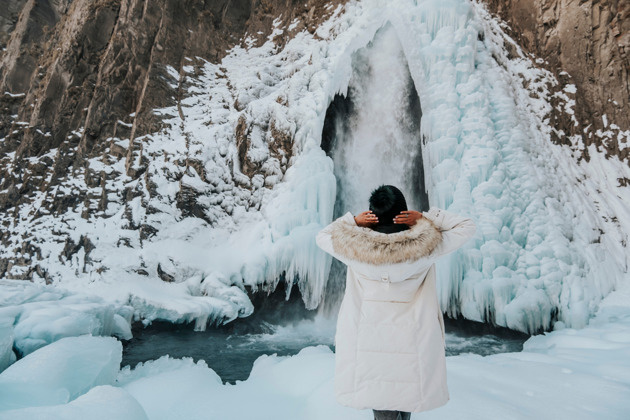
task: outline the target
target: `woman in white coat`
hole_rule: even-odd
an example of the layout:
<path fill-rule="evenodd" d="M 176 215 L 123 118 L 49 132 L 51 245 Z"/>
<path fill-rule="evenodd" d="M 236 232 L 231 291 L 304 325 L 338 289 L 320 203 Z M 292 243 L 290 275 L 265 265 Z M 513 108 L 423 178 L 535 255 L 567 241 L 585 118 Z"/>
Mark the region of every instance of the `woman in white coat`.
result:
<path fill-rule="evenodd" d="M 457 216 L 444 210 L 432 209 L 425 213 L 408 211 L 404 197 L 395 186 L 381 186 L 373 192 L 370 198 L 370 210 L 354 217 L 348 212 L 317 234 L 317 245 L 348 266 L 346 288 L 339 314 L 335 339 L 336 349 L 335 390 L 338 403 L 359 409 L 373 408 L 375 419 L 409 419 L 410 413 L 428 410 L 444 405 L 449 399 L 446 381 L 444 326 L 437 298 L 435 282 L 435 261 L 463 245 L 475 233 L 475 225 L 470 219 Z"/>

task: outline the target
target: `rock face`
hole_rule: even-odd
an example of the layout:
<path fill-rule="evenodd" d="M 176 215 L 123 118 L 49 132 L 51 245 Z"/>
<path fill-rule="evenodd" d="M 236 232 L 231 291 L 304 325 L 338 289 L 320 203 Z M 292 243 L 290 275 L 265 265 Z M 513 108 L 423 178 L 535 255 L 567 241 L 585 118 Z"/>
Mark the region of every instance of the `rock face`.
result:
<path fill-rule="evenodd" d="M 0 240 L 5 248 L 16 249 L 15 233 L 8 229 L 24 204 L 32 203 L 36 192 L 46 191 L 48 195 L 33 218 L 41 214 L 60 215 L 83 204 L 82 216 L 86 219 L 108 207 L 107 174 L 88 165 L 86 160 L 97 157 L 107 166 L 126 157 L 125 173 L 135 180 L 143 175 L 147 157 L 143 155 L 141 136 L 159 131 L 163 126 L 164 117 L 153 113 L 154 109 L 177 105 L 180 109 L 190 83 L 190 75 L 205 62 L 219 63 L 229 49 L 248 40 L 249 46 L 264 42 L 275 26 L 292 27 L 274 40 L 280 46 L 294 34 L 306 29 L 312 34 L 331 13 L 330 4 L 344 3 L 319 0 L 155 0 L 20 0 L 10 2 L 0 10 L 0 82 L 2 86 L 0 102 L 0 210 L 3 214 Z M 21 258 L 0 258 L 0 279 L 15 265 L 30 265 L 29 261 L 40 257 L 38 248 L 24 241 L 19 247 Z M 80 189 L 62 192 L 61 184 L 77 176 L 84 177 L 87 186 L 101 188 L 99 195 Z M 189 195 L 183 184 L 177 205 L 188 215 L 198 215 L 193 205 L 188 207 Z M 30 278 L 40 268 L 29 269 L 9 277 Z M 282 139 L 281 146 L 288 149 L 285 154 L 291 156 L 291 139 Z M 144 237 L 152 233 L 151 227 L 138 227 Z M 131 200 L 138 194 L 129 190 L 123 200 Z M 241 163 L 248 169 L 244 155 Z"/>
<path fill-rule="evenodd" d="M 151 110 L 181 100 L 179 88 L 173 89 L 166 83 L 172 75 L 165 74 L 165 66 L 170 65 L 179 71 L 188 63 L 185 58 L 198 57 L 217 63 L 230 47 L 240 42 L 245 34 L 254 34 L 262 41 L 270 34 L 272 21 L 279 15 L 288 23 L 297 18 L 303 18 L 300 30 L 306 25 L 317 26 L 313 16 L 326 15 L 315 11 L 325 2 L 309 1 L 277 2 L 252 0 L 194 1 L 163 0 L 154 2 L 110 0 L 46 1 L 31 0 L 12 3 L 1 20 L 3 36 L 13 28 L 0 65 L 0 82 L 7 94 L 2 102 L 4 119 L 0 128 L 0 136 L 5 137 L 1 152 L 17 151 L 17 157 L 40 155 L 63 144 L 71 136 L 71 142 L 79 142 L 81 155 L 103 152 L 103 139 L 115 137 L 132 139 L 160 128 L 160 119 L 151 114 Z"/>
<path fill-rule="evenodd" d="M 526 51 L 541 59 L 538 63 L 555 74 L 562 85 L 575 84 L 575 121 L 559 112 L 551 116 L 553 124 L 557 130 L 555 141 L 566 142 L 567 136 L 581 136 L 585 145 L 594 145 L 623 160 L 627 160 L 630 154 L 627 142 L 630 128 L 630 45 L 630 0 L 602 0 L 598 1 L 568 0 L 483 0 L 491 11 L 496 14 L 510 26 L 508 33 Z M 588 159 L 588 151 L 584 151 L 584 157 Z"/>

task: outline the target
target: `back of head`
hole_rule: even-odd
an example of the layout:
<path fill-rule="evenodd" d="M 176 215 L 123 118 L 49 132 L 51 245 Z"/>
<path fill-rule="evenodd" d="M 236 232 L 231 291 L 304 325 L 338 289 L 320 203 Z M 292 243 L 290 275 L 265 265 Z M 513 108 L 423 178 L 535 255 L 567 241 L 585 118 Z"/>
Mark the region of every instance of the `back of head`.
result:
<path fill-rule="evenodd" d="M 394 224 L 393 219 L 401 212 L 407 210 L 407 205 L 403 193 L 397 188 L 390 185 L 382 185 L 373 191 L 369 200 L 369 209 L 378 217 L 379 223 L 373 229 L 382 233 L 394 233 L 409 229 L 407 225 L 401 224 Z"/>

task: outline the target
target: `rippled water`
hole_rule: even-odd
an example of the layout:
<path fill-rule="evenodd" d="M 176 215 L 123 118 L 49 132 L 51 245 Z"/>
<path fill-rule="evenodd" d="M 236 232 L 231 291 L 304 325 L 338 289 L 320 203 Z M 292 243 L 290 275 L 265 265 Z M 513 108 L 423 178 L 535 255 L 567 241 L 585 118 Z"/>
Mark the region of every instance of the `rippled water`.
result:
<path fill-rule="evenodd" d="M 226 382 L 233 382 L 247 379 L 254 361 L 263 354 L 292 355 L 297 353 L 304 347 L 318 345 L 326 345 L 333 348 L 334 322 L 323 318 L 316 318 L 282 326 L 274 325 L 267 322 L 243 322 L 220 328 L 212 328 L 202 332 L 194 332 L 191 325 L 177 325 L 157 323 L 145 328 L 134 331 L 134 338 L 124 345 L 123 366 L 128 365 L 134 366 L 138 363 L 168 355 L 175 358 L 192 357 L 195 361 L 204 360 Z M 458 321 L 446 320 L 446 336 L 447 356 L 465 353 L 473 353 L 484 355 L 508 352 L 521 351 L 524 342 L 529 336 L 468 321 Z"/>

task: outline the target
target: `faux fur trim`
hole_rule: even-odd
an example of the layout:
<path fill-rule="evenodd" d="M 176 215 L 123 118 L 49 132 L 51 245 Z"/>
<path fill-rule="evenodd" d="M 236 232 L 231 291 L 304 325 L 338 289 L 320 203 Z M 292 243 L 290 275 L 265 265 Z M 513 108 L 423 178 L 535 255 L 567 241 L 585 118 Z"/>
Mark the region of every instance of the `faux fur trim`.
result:
<path fill-rule="evenodd" d="M 337 221 L 331 232 L 332 245 L 335 252 L 347 258 L 361 262 L 375 265 L 392 264 L 414 261 L 430 254 L 442 240 L 442 234 L 428 218 L 421 218 L 408 230 L 391 234 L 377 232 L 371 229 L 351 225 L 341 220 Z"/>

